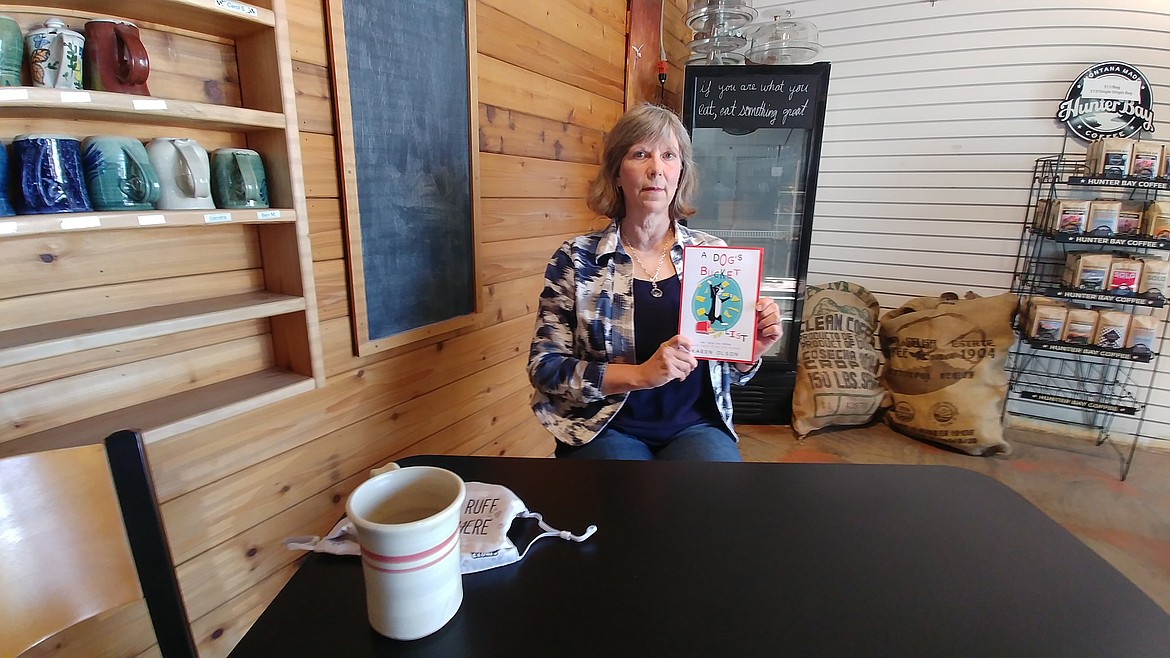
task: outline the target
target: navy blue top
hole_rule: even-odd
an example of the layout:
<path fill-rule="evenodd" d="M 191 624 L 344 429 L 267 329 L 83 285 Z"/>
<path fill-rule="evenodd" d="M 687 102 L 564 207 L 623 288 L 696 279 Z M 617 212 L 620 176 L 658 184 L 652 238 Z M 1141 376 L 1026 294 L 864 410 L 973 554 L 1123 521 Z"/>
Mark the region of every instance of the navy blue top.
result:
<path fill-rule="evenodd" d="M 607 427 L 636 437 L 646 442 L 664 442 L 686 427 L 705 421 L 721 426 L 721 421 L 714 398 L 709 371 L 703 362 L 682 381 L 672 381 L 660 387 L 630 392 L 625 403 Z M 657 298 L 651 295 L 652 285 L 647 281 L 634 279 L 634 341 L 636 360 L 639 365 L 650 359 L 662 344 L 678 333 L 680 304 L 680 282 L 676 275 L 657 282 L 663 296 Z"/>

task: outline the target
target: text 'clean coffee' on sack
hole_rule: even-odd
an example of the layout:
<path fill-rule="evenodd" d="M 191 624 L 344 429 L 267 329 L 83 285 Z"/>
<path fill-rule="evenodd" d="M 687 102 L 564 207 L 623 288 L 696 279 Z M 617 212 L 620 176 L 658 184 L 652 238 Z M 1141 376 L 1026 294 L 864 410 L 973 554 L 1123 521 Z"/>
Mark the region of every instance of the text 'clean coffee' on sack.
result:
<path fill-rule="evenodd" d="M 879 358 L 874 336 L 880 305 L 872 294 L 859 285 L 843 281 L 839 281 L 817 286 L 807 286 L 803 314 L 793 404 L 793 428 L 798 437 L 831 425 L 858 425 L 867 423 L 886 401 L 886 393 L 878 378 Z"/>
<path fill-rule="evenodd" d="M 1007 293 L 995 297 L 966 299 L 918 298 L 882 316 L 879 333 L 886 364 L 882 378 L 893 399 L 893 407 L 884 417 L 891 427 L 909 436 L 948 445 L 971 454 L 991 454 L 1008 449 L 1003 437 L 1002 414 L 1006 398 L 1008 379 L 1005 369 L 1006 358 L 1014 340 L 1012 321 L 1018 302 L 1016 295 Z"/>

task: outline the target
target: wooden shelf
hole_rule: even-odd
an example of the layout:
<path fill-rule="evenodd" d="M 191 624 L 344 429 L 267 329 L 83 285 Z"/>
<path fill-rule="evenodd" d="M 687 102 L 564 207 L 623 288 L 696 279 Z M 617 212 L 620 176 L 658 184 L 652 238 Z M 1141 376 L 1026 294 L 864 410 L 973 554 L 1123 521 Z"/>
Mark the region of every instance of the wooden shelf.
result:
<path fill-rule="evenodd" d="M 0 332 L 0 367 L 8 366 L 102 347 L 242 321 L 303 311 L 306 304 L 304 298 L 263 292 L 257 292 L 140 309 L 56 322 Z"/>
<path fill-rule="evenodd" d="M 285 2 L 261 2 L 267 9 L 239 0 L 53 0 L 48 3 L 17 3 L 2 8 L 32 26 L 44 15 L 61 15 L 77 23 L 95 16 L 136 22 L 157 55 L 193 65 L 166 70 L 161 87 L 190 101 L 106 92 L 25 87 L 0 88 L 0 116 L 15 132 L 46 132 L 82 135 L 108 131 L 143 141 L 162 135 L 188 135 L 215 146 L 245 144 L 262 155 L 274 208 L 117 211 L 0 217 L 0 242 L 13 259 L 41 259 L 47 267 L 27 271 L 11 281 L 6 300 L 22 314 L 21 327 L 0 331 L 0 378 L 12 369 L 22 384 L 0 394 L 0 405 L 12 419 L 36 416 L 36 426 L 17 424 L 13 439 L 0 431 L 0 455 L 97 442 L 118 429 L 141 429 L 147 442 L 163 440 L 324 386 L 324 370 L 318 319 Z M 202 276 L 234 276 L 246 266 L 249 284 L 217 297 L 197 301 L 155 300 L 158 305 L 127 311 L 142 286 L 198 286 Z M 229 344 L 187 345 L 186 333 L 241 323 L 267 323 L 269 333 Z M 91 361 L 95 350 L 118 350 L 129 344 L 154 339 L 157 349 L 119 361 L 116 368 Z M 245 230 L 246 245 L 235 230 L 145 232 L 134 229 L 217 224 L 280 224 L 266 229 Z M 223 92 L 187 95 L 182 86 L 223 80 Z M 50 268 L 44 252 L 67 249 L 70 260 Z M 92 303 L 68 306 L 92 289 Z M 165 236 L 169 245 L 155 253 L 155 241 Z M 218 105 L 205 98 L 228 98 L 233 105 Z M 103 295 L 119 297 L 116 303 L 102 305 Z M 60 239 L 70 232 L 85 232 L 75 240 Z M 107 274 L 90 282 L 93 270 Z M 116 260 L 132 253 L 134 263 Z"/>
<path fill-rule="evenodd" d="M 51 4 L 54 9 L 87 12 L 97 15 L 122 18 L 140 23 L 152 23 L 204 33 L 232 37 L 248 35 L 275 25 L 275 17 L 272 11 L 238 0 L 56 0 Z M 42 12 L 48 11 L 43 7 L 30 6 L 28 10 Z"/>
<path fill-rule="evenodd" d="M 280 113 L 230 106 L 99 91 L 85 91 L 27 87 L 0 87 L 0 118 L 27 116 L 30 110 L 35 110 L 39 118 L 75 120 L 80 118 L 206 129 L 241 131 L 251 129 L 284 130 L 286 126 L 285 117 Z"/>
<path fill-rule="evenodd" d="M 213 225 L 233 223 L 257 224 L 294 223 L 298 217 L 293 209 L 249 209 L 149 210 L 126 212 L 62 213 L 0 217 L 0 237 L 51 233 L 116 229 L 129 229 Z"/>
<path fill-rule="evenodd" d="M 155 442 L 269 405 L 315 389 L 313 378 L 281 370 L 271 369 L 224 381 L 151 401 L 9 441 L 0 444 L 0 457 L 42 450 L 98 443 L 110 434 L 120 429 L 140 429 L 146 443 Z"/>

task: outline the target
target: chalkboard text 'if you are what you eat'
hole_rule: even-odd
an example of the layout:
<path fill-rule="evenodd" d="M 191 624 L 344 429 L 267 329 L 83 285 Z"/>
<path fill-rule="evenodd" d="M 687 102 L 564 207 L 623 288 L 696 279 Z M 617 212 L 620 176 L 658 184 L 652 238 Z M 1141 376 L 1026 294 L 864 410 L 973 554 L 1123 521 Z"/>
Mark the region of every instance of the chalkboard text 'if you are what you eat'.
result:
<path fill-rule="evenodd" d="M 749 129 L 762 128 L 809 128 L 813 127 L 812 102 L 821 92 L 819 78 L 813 75 L 771 76 L 752 75 L 703 78 L 696 80 L 695 128 Z"/>

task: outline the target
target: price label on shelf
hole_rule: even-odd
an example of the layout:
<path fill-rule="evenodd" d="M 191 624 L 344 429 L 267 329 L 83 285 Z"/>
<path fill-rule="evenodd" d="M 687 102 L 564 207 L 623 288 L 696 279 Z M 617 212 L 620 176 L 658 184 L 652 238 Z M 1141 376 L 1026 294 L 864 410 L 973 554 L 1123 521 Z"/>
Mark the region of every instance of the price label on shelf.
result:
<path fill-rule="evenodd" d="M 28 99 L 28 91 L 24 89 L 12 88 L 7 88 L 3 89 L 0 89 L 0 101 L 20 101 Z"/>
<path fill-rule="evenodd" d="M 7 222 L 0 222 L 0 235 L 15 234 L 18 230 L 18 223 L 13 221 Z"/>
<path fill-rule="evenodd" d="M 93 216 L 86 217 L 71 217 L 60 220 L 60 226 L 62 230 L 69 230 L 93 228 L 100 228 L 101 224 L 100 218 Z"/>
<path fill-rule="evenodd" d="M 257 12 L 256 8 L 249 5 L 231 0 L 216 0 L 216 5 L 221 8 L 248 16 L 256 16 Z"/>
<path fill-rule="evenodd" d="M 135 110 L 166 110 L 167 108 L 166 100 L 156 99 L 137 99 L 133 101 L 133 106 Z"/>
<path fill-rule="evenodd" d="M 138 216 L 138 222 L 140 226 L 160 225 L 165 223 L 165 216 L 161 214 L 155 214 L 153 215 L 144 215 Z"/>
<path fill-rule="evenodd" d="M 60 93 L 60 101 L 63 103 L 91 103 L 91 97 L 89 92 L 81 91 L 64 91 Z"/>

